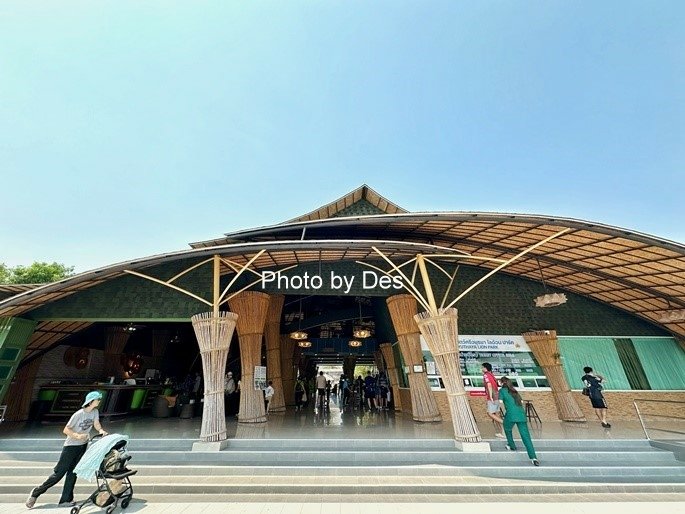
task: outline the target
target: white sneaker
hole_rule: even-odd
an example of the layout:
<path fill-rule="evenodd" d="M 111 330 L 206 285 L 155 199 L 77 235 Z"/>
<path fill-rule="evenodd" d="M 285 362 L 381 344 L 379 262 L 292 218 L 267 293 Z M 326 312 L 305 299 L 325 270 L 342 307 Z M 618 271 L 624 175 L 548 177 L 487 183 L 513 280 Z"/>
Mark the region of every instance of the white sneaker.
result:
<path fill-rule="evenodd" d="M 496 438 L 505 439 L 506 437 L 505 435 L 500 433 L 496 433 L 495 436 Z"/>
<path fill-rule="evenodd" d="M 36 502 L 37 498 L 33 496 L 33 489 L 30 494 L 25 503 L 25 505 L 28 509 L 32 509 L 34 506 Z"/>

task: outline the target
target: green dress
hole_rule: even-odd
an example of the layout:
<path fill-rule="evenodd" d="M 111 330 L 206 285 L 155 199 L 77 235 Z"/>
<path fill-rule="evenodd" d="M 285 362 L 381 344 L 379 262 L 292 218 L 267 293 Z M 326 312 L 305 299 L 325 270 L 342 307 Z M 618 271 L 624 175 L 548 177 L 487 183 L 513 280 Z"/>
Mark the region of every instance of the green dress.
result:
<path fill-rule="evenodd" d="M 522 405 L 517 405 L 515 400 L 506 388 L 501 388 L 499 392 L 499 399 L 503 402 L 506 412 L 503 421 L 503 426 L 508 445 L 512 449 L 517 449 L 513 437 L 513 428 L 516 424 L 522 440 L 530 459 L 537 459 L 528 428 L 526 414 Z"/>

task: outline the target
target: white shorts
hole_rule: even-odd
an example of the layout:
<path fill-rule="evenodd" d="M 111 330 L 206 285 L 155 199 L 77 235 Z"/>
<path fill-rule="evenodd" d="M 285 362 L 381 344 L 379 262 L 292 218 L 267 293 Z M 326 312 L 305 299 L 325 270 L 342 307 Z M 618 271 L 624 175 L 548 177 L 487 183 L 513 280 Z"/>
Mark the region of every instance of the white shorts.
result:
<path fill-rule="evenodd" d="M 500 408 L 499 403 L 498 401 L 487 400 L 487 412 L 490 414 L 494 414 L 498 413 Z"/>

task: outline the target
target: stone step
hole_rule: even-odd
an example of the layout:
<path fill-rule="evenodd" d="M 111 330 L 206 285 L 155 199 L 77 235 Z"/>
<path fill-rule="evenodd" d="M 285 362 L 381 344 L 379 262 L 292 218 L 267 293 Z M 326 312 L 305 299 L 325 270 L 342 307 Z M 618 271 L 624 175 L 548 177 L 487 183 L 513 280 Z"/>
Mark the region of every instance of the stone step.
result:
<path fill-rule="evenodd" d="M 450 451 L 456 451 L 454 440 L 448 439 L 301 439 L 228 439 L 228 449 L 241 449 L 310 450 L 326 449 L 357 450 L 374 450 L 379 451 L 397 449 L 404 451 L 423 451 L 429 449 L 442 449 Z M 653 450 L 647 440 L 546 440 L 534 440 L 535 448 L 561 451 L 590 450 L 602 452 L 613 452 L 618 450 L 647 451 Z M 0 440 L 0 451 L 35 450 L 61 450 L 65 438 L 31 439 L 10 438 Z M 188 439 L 131 439 L 128 444 L 129 451 L 146 450 L 190 450 L 195 441 Z M 488 440 L 493 449 L 504 449 L 505 441 L 500 439 Z"/>
<path fill-rule="evenodd" d="M 231 449 L 219 452 L 155 451 L 142 451 L 130 452 L 138 464 L 166 464 L 173 465 L 177 463 L 231 465 L 327 465 L 334 466 L 347 465 L 366 466 L 389 465 L 432 464 L 479 466 L 485 463 L 499 465 L 526 460 L 525 452 L 521 450 L 516 452 L 503 450 L 484 454 L 475 453 L 449 452 L 441 450 L 428 450 L 411 452 L 392 450 L 387 450 L 380 452 L 372 450 L 311 450 L 307 451 L 289 450 L 274 451 L 258 449 L 246 450 Z M 601 465 L 663 465 L 677 462 L 673 454 L 667 451 L 655 449 L 651 451 L 623 451 L 598 453 L 594 451 L 538 451 L 538 458 L 549 465 L 582 465 L 586 466 Z M 60 455 L 60 451 L 14 451 L 0 453 L 0 460 L 56 462 Z"/>
<path fill-rule="evenodd" d="M 456 466 L 410 466 L 402 467 L 394 466 L 370 468 L 346 467 L 261 467 L 257 468 L 241 466 L 234 467 L 190 466 L 130 466 L 138 471 L 137 480 L 152 478 L 165 480 L 183 476 L 204 477 L 210 479 L 231 480 L 235 477 L 249 477 L 254 480 L 268 480 L 273 478 L 287 480 L 306 476 L 361 480 L 390 480 L 409 477 L 419 481 L 437 478 L 458 479 L 481 477 L 529 479 L 542 480 L 561 479 L 565 480 L 600 479 L 607 481 L 609 477 L 627 477 L 633 481 L 645 481 L 647 477 L 660 482 L 672 477 L 675 481 L 682 481 L 685 476 L 685 466 L 649 466 L 561 467 L 545 466 L 535 467 L 526 462 L 517 465 L 505 466 L 460 467 Z M 44 464 L 40 466 L 16 466 L 10 470 L 4 470 L 0 475 L 5 483 L 29 483 L 40 482 L 52 472 L 53 465 Z"/>
<path fill-rule="evenodd" d="M 129 511 L 136 512 L 145 509 L 145 505 L 168 505 L 168 512 L 173 512 L 176 505 L 200 504 L 219 503 L 236 502 L 237 512 L 246 512 L 245 504 L 256 503 L 263 504 L 264 512 L 279 511 L 285 503 L 307 504 L 338 503 L 372 504 L 385 503 L 404 503 L 414 499 L 405 495 L 394 497 L 369 495 L 313 494 L 299 494 L 279 495 L 264 493 L 256 495 L 250 494 L 238 494 L 228 497 L 223 494 L 196 494 L 174 495 L 152 493 L 140 495 L 135 493 Z M 667 492 L 658 492 L 636 493 L 623 486 L 617 486 L 618 490 L 607 493 L 586 492 L 581 496 L 575 496 L 574 502 L 617 502 L 616 494 L 630 493 L 630 502 L 684 502 L 683 493 Z M 447 504 L 455 511 L 459 511 L 454 503 L 471 503 L 484 501 L 502 504 L 518 502 L 530 503 L 531 499 L 529 494 L 505 494 L 479 493 L 485 499 L 477 499 L 472 496 L 436 494 L 421 497 L 421 503 L 438 504 L 435 511 L 444 512 L 438 508 L 445 506 L 440 504 Z M 26 512 L 24 505 L 26 493 L 5 495 L 0 499 L 5 509 L 1 512 Z M 39 498 L 36 508 L 56 508 L 60 493 L 54 494 L 49 492 Z M 569 497 L 562 494 L 550 494 L 545 496 L 544 502 L 569 503 Z M 66 509 L 55 509 L 54 512 L 70 512 Z M 671 512 L 676 512 L 667 505 L 663 506 Z M 87 512 L 103 512 L 96 510 L 88 510 Z M 92 504 L 86 508 L 94 509 Z"/>
<path fill-rule="evenodd" d="M 685 483 L 665 484 L 643 483 L 590 483 L 506 481 L 497 484 L 490 481 L 471 483 L 388 483 L 379 480 L 375 483 L 339 484 L 333 481 L 327 484 L 311 479 L 292 484 L 236 483 L 180 483 L 175 480 L 148 485 L 132 479 L 134 496 L 153 494 L 227 494 L 226 501 L 233 501 L 229 495 L 253 494 L 258 495 L 300 495 L 304 494 L 381 495 L 464 494 L 470 495 L 493 494 L 523 494 L 610 493 L 624 492 L 633 493 L 685 493 Z M 12 501 L 7 496 L 24 494 L 24 500 L 32 486 L 7 484 L 3 483 L 0 487 L 0 502 Z M 76 497 L 85 497 L 96 489 L 95 485 L 77 481 L 74 492 Z"/>
<path fill-rule="evenodd" d="M 600 475 L 587 475 L 571 469 L 544 469 L 531 467 L 527 469 L 518 468 L 500 469 L 482 469 L 475 473 L 469 473 L 445 475 L 374 475 L 320 475 L 314 474 L 260 475 L 245 474 L 223 475 L 205 475 L 193 473 L 194 470 L 185 470 L 186 474 L 160 475 L 148 474 L 141 470 L 132 480 L 136 488 L 144 486 L 187 484 L 199 487 L 206 485 L 221 485 L 229 487 L 248 485 L 267 490 L 276 485 L 320 484 L 323 480 L 334 486 L 351 485 L 414 485 L 418 484 L 449 485 L 490 485 L 494 480 L 505 480 L 516 476 L 516 486 L 555 482 L 586 484 L 608 483 L 665 484 L 685 484 L 685 474 L 658 473 L 644 472 L 636 469 L 606 470 Z M 41 474 L 2 476 L 2 487 L 18 486 L 23 491 L 43 482 L 51 470 L 47 470 Z"/>

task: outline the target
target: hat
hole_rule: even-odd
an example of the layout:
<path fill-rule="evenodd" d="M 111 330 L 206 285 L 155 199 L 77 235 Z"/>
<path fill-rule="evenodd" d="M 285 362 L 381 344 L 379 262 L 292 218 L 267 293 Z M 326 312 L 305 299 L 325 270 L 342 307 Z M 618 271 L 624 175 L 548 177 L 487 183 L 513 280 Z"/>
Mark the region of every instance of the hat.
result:
<path fill-rule="evenodd" d="M 92 391 L 87 394 L 87 395 L 83 404 L 82 403 L 82 407 L 86 407 L 89 404 L 94 400 L 101 400 L 102 398 L 102 394 L 98 391 Z"/>
<path fill-rule="evenodd" d="M 228 371 L 230 372 L 227 372 L 227 376 L 232 376 L 232 372 Z"/>

